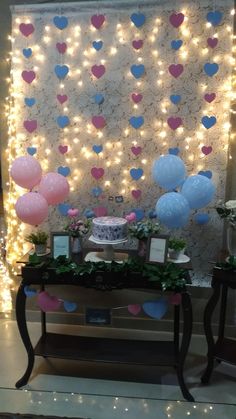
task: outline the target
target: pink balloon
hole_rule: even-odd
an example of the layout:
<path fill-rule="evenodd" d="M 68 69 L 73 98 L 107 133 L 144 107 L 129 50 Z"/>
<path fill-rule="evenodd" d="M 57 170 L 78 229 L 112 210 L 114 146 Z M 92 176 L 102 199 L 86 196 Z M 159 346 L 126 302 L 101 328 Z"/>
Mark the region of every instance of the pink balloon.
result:
<path fill-rule="evenodd" d="M 33 225 L 38 225 L 46 219 L 48 215 L 48 204 L 46 200 L 43 196 L 38 193 L 34 192 L 29 192 L 19 197 L 15 205 L 16 214 L 21 221 L 28 224 Z"/>
<path fill-rule="evenodd" d="M 65 177 L 60 174 L 52 172 L 51 172 L 43 176 L 39 185 L 39 193 L 44 196 L 44 197 L 47 201 L 49 205 L 59 204 L 60 203 L 68 196 L 69 192 L 69 186 L 68 182 Z"/>
<path fill-rule="evenodd" d="M 32 156 L 22 156 L 15 159 L 12 165 L 10 172 L 11 175 L 16 184 L 22 187 L 27 189 L 31 189 L 40 182 L 42 175 L 42 171 L 40 163 Z"/>

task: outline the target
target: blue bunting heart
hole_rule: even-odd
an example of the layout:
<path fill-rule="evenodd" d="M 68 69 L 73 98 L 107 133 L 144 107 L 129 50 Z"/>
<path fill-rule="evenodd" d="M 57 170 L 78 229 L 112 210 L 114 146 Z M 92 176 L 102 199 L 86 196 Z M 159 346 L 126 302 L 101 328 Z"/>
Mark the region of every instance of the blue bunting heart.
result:
<path fill-rule="evenodd" d="M 199 171 L 198 174 L 206 177 L 210 179 L 212 178 L 212 172 L 209 170 L 205 171 Z"/>
<path fill-rule="evenodd" d="M 36 103 L 36 99 L 34 98 L 24 98 L 24 104 L 25 102 L 26 106 L 31 107 Z"/>
<path fill-rule="evenodd" d="M 94 95 L 93 98 L 95 103 L 100 105 L 101 104 L 104 102 L 104 98 L 103 94 L 99 93 L 98 93 Z"/>
<path fill-rule="evenodd" d="M 70 175 L 71 172 L 69 167 L 65 166 L 60 166 L 59 168 L 58 166 L 57 172 L 63 176 L 66 177 L 69 175 Z"/>
<path fill-rule="evenodd" d="M 142 64 L 139 65 L 132 65 L 130 69 L 130 70 L 132 74 L 136 79 L 141 78 L 145 71 L 145 66 Z"/>
<path fill-rule="evenodd" d="M 133 212 L 134 212 L 136 217 L 136 221 L 141 221 L 145 216 L 145 215 L 144 211 L 140 208 L 135 208 L 130 211 Z"/>
<path fill-rule="evenodd" d="M 94 211 L 90 209 L 86 209 L 83 214 L 85 217 L 89 219 L 90 218 L 96 217 L 95 216 L 95 215 Z"/>
<path fill-rule="evenodd" d="M 168 309 L 168 305 L 167 301 L 163 298 L 160 299 L 155 301 L 149 301 L 145 302 L 142 306 L 145 313 L 149 316 L 156 319 L 160 320 L 166 313 Z"/>
<path fill-rule="evenodd" d="M 145 23 L 146 18 L 144 14 L 140 13 L 133 13 L 130 17 L 131 21 L 133 22 L 135 26 L 139 28 L 140 27 Z"/>
<path fill-rule="evenodd" d="M 64 203 L 62 203 L 57 206 L 57 207 L 60 214 L 64 216 L 67 216 L 68 210 L 72 208 L 70 204 Z"/>
<path fill-rule="evenodd" d="M 35 154 L 36 154 L 37 150 L 37 148 L 35 147 L 27 147 L 27 153 L 32 156 Z"/>
<path fill-rule="evenodd" d="M 171 94 L 170 99 L 173 104 L 178 104 L 181 100 L 181 95 L 172 95 Z"/>
<path fill-rule="evenodd" d="M 177 147 L 173 148 L 169 148 L 168 150 L 169 154 L 176 155 L 178 155 L 180 151 L 181 150 Z"/>
<path fill-rule="evenodd" d="M 213 125 L 214 126 L 217 120 L 216 117 L 212 116 L 211 117 L 205 116 L 203 117 L 202 117 L 201 121 L 204 126 L 206 129 L 210 129 Z"/>
<path fill-rule="evenodd" d="M 141 127 L 142 126 L 144 122 L 144 118 L 142 116 L 136 117 L 134 116 L 130 118 L 129 121 L 129 122 L 133 128 L 137 129 Z"/>
<path fill-rule="evenodd" d="M 137 180 L 138 180 L 142 177 L 143 173 L 143 169 L 139 168 L 135 169 L 137 168 L 133 168 L 130 170 L 130 174 L 132 178 L 132 179 Z"/>
<path fill-rule="evenodd" d="M 32 49 L 30 48 L 24 48 L 22 51 L 24 56 L 26 57 L 24 58 L 30 58 L 32 55 Z"/>
<path fill-rule="evenodd" d="M 171 48 L 175 50 L 177 50 L 182 46 L 183 42 L 183 41 L 179 39 L 180 40 L 172 40 L 171 43 Z"/>
<path fill-rule="evenodd" d="M 103 150 L 103 146 L 101 145 L 93 145 L 93 148 L 92 146 L 93 151 L 97 154 L 101 153 Z"/>
<path fill-rule="evenodd" d="M 64 300 L 63 304 L 65 311 L 70 312 L 72 312 L 76 310 L 77 308 L 77 304 L 73 302 L 65 301 Z"/>
<path fill-rule="evenodd" d="M 70 121 L 68 116 L 58 116 L 57 119 L 57 123 L 60 128 L 63 128 L 67 126 L 68 124 L 69 126 Z"/>
<path fill-rule="evenodd" d="M 63 16 L 55 16 L 53 19 L 54 24 L 57 28 L 61 30 L 65 29 L 68 25 L 68 21 L 67 17 Z"/>
<path fill-rule="evenodd" d="M 157 215 L 155 210 L 150 210 L 148 213 L 148 217 L 151 219 L 153 219 L 157 218 Z"/>
<path fill-rule="evenodd" d="M 219 11 L 215 10 L 217 11 L 209 12 L 208 12 L 206 17 L 208 22 L 212 24 L 214 26 L 215 26 L 219 25 L 222 19 L 223 15 L 223 13 Z"/>
<path fill-rule="evenodd" d="M 64 79 L 68 73 L 69 71 L 69 67 L 66 65 L 56 65 L 54 69 L 56 76 L 60 79 Z"/>
<path fill-rule="evenodd" d="M 195 215 L 194 219 L 197 224 L 202 225 L 207 224 L 209 222 L 210 218 L 209 214 L 205 213 L 200 213 Z"/>
<path fill-rule="evenodd" d="M 37 295 L 37 290 L 34 289 L 29 287 L 30 286 L 25 286 L 24 288 L 24 292 L 27 297 L 32 297 L 36 295 Z"/>
<path fill-rule="evenodd" d="M 95 50 L 98 51 L 103 47 L 103 41 L 99 40 L 101 41 L 93 41 L 93 42 L 92 44 Z"/>
<path fill-rule="evenodd" d="M 99 187 L 96 187 L 92 188 L 92 195 L 95 197 L 99 197 L 103 192 L 103 190 Z"/>
<path fill-rule="evenodd" d="M 211 77 L 217 73 L 219 69 L 219 65 L 216 63 L 206 63 L 204 66 L 204 70 L 207 75 Z"/>

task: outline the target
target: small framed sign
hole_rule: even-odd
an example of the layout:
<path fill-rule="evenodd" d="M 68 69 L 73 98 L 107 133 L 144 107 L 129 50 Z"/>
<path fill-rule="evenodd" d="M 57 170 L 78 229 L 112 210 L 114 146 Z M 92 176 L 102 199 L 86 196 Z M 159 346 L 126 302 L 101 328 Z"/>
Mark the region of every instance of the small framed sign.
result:
<path fill-rule="evenodd" d="M 94 325 L 98 326 L 111 325 L 111 310 L 106 308 L 86 308 L 85 321 L 87 325 Z"/>
<path fill-rule="evenodd" d="M 148 239 L 146 257 L 146 261 L 150 263 L 157 263 L 162 264 L 166 263 L 167 259 L 168 249 L 168 242 L 169 236 L 167 235 L 150 235 Z"/>
<path fill-rule="evenodd" d="M 51 235 L 51 254 L 53 258 L 57 258 L 59 256 L 65 256 L 70 259 L 71 253 L 71 236 L 66 232 L 52 232 Z"/>

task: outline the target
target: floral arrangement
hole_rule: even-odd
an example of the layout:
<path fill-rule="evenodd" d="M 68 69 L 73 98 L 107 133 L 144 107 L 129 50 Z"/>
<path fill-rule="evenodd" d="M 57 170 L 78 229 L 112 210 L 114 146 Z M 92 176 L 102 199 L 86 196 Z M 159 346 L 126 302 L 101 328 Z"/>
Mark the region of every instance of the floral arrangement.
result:
<path fill-rule="evenodd" d="M 136 238 L 140 240 L 147 238 L 151 234 L 158 234 L 160 231 L 160 226 L 158 222 L 155 222 L 150 219 L 130 223 L 128 229 L 129 235 Z"/>
<path fill-rule="evenodd" d="M 68 232 L 69 232 L 72 237 L 83 237 L 89 232 L 91 225 L 91 221 L 88 219 L 82 220 L 84 219 L 79 218 L 75 215 L 71 215 L 68 213 L 71 219 L 65 227 L 64 229 Z"/>
<path fill-rule="evenodd" d="M 217 213 L 219 214 L 220 218 L 224 219 L 234 226 L 236 225 L 236 200 L 230 200 L 225 203 L 220 203 L 216 208 Z"/>

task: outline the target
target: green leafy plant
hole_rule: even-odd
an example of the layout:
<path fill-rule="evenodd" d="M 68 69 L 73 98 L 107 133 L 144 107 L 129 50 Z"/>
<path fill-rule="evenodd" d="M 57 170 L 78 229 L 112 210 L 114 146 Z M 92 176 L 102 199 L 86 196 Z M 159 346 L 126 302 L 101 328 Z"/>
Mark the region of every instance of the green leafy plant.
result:
<path fill-rule="evenodd" d="M 33 233 L 33 232 L 25 237 L 26 241 L 31 243 L 35 245 L 40 244 L 45 244 L 47 243 L 48 235 L 46 232 L 38 230 L 37 232 Z"/>
<path fill-rule="evenodd" d="M 173 250 L 175 251 L 179 251 L 183 250 L 186 246 L 186 241 L 184 239 L 175 237 L 170 237 L 168 243 L 168 247 Z"/>
<path fill-rule="evenodd" d="M 235 226 L 236 224 L 236 200 L 230 200 L 226 202 L 218 204 L 218 205 L 216 208 L 216 210 L 218 214 L 220 217 L 221 218 L 227 221 L 232 225 Z"/>
<path fill-rule="evenodd" d="M 160 227 L 159 223 L 155 222 L 154 223 L 151 219 L 148 219 L 137 222 L 134 222 L 128 225 L 128 232 L 130 236 L 130 237 L 134 237 L 140 240 L 147 238 L 151 234 L 158 234 L 160 231 Z"/>

